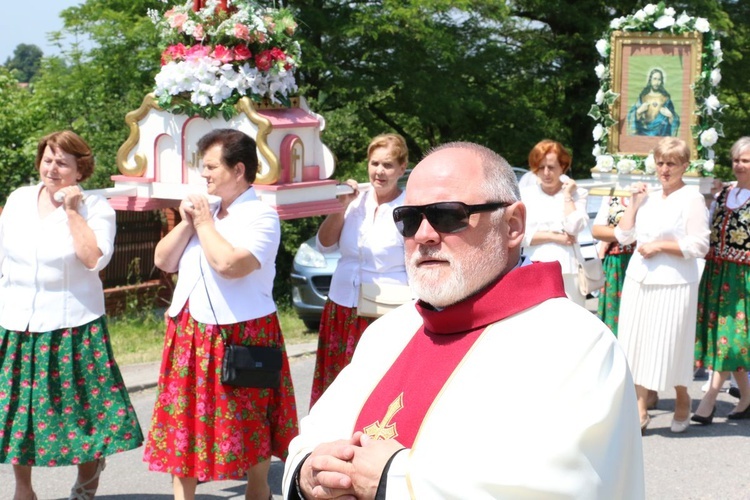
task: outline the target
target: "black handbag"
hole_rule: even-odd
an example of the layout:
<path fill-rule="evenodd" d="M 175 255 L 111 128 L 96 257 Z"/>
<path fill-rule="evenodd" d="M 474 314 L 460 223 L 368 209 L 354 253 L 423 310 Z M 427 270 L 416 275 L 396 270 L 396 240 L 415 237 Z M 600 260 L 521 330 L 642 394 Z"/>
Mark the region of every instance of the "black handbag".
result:
<path fill-rule="evenodd" d="M 274 347 L 230 344 L 221 332 L 221 328 L 217 319 L 205 281 L 201 261 L 199 257 L 199 264 L 206 295 L 217 327 L 222 335 L 225 350 L 222 362 L 221 375 L 220 377 L 222 384 L 238 387 L 259 388 L 269 388 L 276 389 L 280 386 L 282 363 L 282 349 Z"/>
<path fill-rule="evenodd" d="M 278 388 L 280 384 L 282 363 L 282 350 L 278 348 L 261 346 L 250 346 L 225 343 L 225 350 L 222 362 L 221 379 L 222 384 L 240 387 L 263 388 Z"/>

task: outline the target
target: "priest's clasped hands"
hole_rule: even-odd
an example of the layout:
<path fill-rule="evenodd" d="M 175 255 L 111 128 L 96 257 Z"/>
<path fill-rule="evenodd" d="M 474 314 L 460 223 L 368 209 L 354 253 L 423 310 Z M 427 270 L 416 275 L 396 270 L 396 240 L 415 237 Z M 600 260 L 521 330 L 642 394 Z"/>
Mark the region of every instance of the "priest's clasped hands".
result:
<path fill-rule="evenodd" d="M 339 440 L 318 445 L 303 463 L 298 484 L 305 498 L 312 498 L 354 500 L 374 499 L 385 467 L 391 457 L 405 447 L 395 440 L 375 440 L 361 432 L 357 432 L 348 440 Z"/>

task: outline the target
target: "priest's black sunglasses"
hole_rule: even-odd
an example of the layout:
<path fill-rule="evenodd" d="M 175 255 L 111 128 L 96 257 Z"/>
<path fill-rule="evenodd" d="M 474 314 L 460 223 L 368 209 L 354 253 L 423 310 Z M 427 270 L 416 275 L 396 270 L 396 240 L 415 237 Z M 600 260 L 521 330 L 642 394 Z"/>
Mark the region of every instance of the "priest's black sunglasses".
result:
<path fill-rule="evenodd" d="M 441 233 L 457 233 L 468 227 L 470 214 L 492 211 L 510 206 L 511 202 L 495 202 L 483 204 L 470 205 L 455 201 L 435 203 L 421 206 L 401 206 L 394 209 L 393 216 L 398 231 L 405 237 L 413 237 L 421 224 L 423 216 L 427 218 L 430 225 L 437 231 Z"/>

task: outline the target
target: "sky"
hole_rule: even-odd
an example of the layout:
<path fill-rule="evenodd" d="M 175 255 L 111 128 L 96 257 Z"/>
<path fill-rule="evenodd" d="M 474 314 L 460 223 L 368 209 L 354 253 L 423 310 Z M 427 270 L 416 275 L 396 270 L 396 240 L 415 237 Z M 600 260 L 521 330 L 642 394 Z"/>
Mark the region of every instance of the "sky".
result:
<path fill-rule="evenodd" d="M 58 14 L 66 8 L 84 3 L 84 0 L 3 0 L 3 13 L 0 17 L 0 64 L 4 63 L 8 57 L 12 56 L 16 46 L 22 43 L 36 45 L 43 51 L 44 55 L 51 55 L 57 52 L 55 48 L 48 44 L 46 33 L 62 29 L 62 21 Z"/>

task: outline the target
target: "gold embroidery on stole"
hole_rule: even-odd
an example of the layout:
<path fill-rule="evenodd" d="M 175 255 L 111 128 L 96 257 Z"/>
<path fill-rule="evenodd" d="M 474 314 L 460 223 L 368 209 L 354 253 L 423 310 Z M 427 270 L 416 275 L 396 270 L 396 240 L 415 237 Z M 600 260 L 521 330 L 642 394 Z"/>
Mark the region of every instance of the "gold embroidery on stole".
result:
<path fill-rule="evenodd" d="M 367 426 L 364 429 L 364 433 L 374 439 L 383 440 L 392 439 L 398 436 L 398 434 L 395 423 L 391 424 L 390 421 L 394 418 L 395 414 L 403 408 L 403 391 L 388 407 L 383 419 Z"/>

